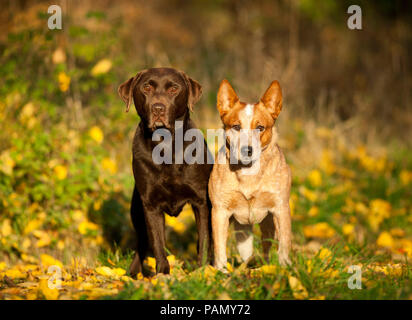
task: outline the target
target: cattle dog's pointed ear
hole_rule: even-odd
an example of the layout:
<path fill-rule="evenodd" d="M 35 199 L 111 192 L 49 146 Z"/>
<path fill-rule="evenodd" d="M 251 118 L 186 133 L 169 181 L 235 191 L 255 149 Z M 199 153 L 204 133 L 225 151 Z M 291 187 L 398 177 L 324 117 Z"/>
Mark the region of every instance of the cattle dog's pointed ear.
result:
<path fill-rule="evenodd" d="M 279 82 L 276 80 L 271 83 L 269 87 L 266 91 L 261 99 L 261 101 L 268 110 L 273 118 L 274 119 L 276 120 L 281 111 L 282 107 L 282 91 Z"/>
<path fill-rule="evenodd" d="M 223 117 L 234 105 L 239 99 L 237 95 L 232 87 L 229 82 L 225 79 L 221 82 L 218 92 L 217 97 L 217 107 L 221 117 Z"/>
<path fill-rule="evenodd" d="M 202 95 L 202 86 L 195 80 L 186 75 L 183 71 L 180 72 L 186 84 L 188 92 L 188 101 L 187 103 L 189 108 L 191 112 L 193 112 L 193 108 L 196 103 L 198 102 Z"/>
<path fill-rule="evenodd" d="M 126 112 L 128 112 L 130 108 L 130 104 L 132 103 L 133 97 L 133 90 L 138 81 L 142 75 L 145 71 L 140 71 L 136 76 L 131 78 L 123 83 L 118 87 L 118 93 L 122 100 L 125 102 L 126 106 Z"/>

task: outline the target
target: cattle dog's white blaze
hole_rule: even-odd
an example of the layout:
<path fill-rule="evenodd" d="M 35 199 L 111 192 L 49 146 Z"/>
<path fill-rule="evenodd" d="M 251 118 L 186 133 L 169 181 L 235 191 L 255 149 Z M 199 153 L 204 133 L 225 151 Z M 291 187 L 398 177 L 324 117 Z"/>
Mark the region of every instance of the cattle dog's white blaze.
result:
<path fill-rule="evenodd" d="M 245 108 L 245 112 L 248 117 L 252 117 L 253 115 L 254 107 L 255 106 L 251 104 L 247 104 Z"/>

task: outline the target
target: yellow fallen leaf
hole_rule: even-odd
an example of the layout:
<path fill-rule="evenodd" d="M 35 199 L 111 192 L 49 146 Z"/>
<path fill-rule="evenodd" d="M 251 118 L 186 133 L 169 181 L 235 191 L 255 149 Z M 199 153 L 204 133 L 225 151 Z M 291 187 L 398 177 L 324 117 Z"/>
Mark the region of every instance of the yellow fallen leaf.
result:
<path fill-rule="evenodd" d="M 379 236 L 377 240 L 377 245 L 381 247 L 383 247 L 392 248 L 394 244 L 394 241 L 392 237 L 389 232 L 383 231 Z"/>
<path fill-rule="evenodd" d="M 48 282 L 48 278 L 41 278 L 39 282 L 39 292 L 43 295 L 45 299 L 50 300 L 57 300 L 59 296 L 59 290 L 56 288 L 53 289 L 49 288 Z"/>
<path fill-rule="evenodd" d="M 103 276 L 108 277 L 118 278 L 125 275 L 127 271 L 121 268 L 116 268 L 112 269 L 112 268 L 105 266 L 101 266 L 103 267 L 97 267 L 95 270 L 97 273 Z"/>
<path fill-rule="evenodd" d="M 0 271 L 3 271 L 6 267 L 6 263 L 4 262 L 0 262 Z"/>
<path fill-rule="evenodd" d="M 36 219 L 29 221 L 29 222 L 24 229 L 23 234 L 28 234 L 37 229 L 42 225 L 43 221 L 42 219 Z"/>
<path fill-rule="evenodd" d="M 110 268 L 106 266 L 101 266 L 103 267 L 97 267 L 95 270 L 97 273 L 103 276 L 110 277 L 114 275 L 114 273 L 111 268 Z"/>
<path fill-rule="evenodd" d="M 94 77 L 95 76 L 106 73 L 110 70 L 112 66 L 112 62 L 108 59 L 102 59 L 92 68 L 91 73 Z"/>
<path fill-rule="evenodd" d="M 4 237 L 11 235 L 12 231 L 11 223 L 10 219 L 5 219 L 2 224 L 1 228 L 1 232 Z"/>
<path fill-rule="evenodd" d="M 24 262 L 33 263 L 31 264 L 35 264 L 39 261 L 36 258 L 30 255 L 23 253 L 21 256 L 21 257 Z"/>
<path fill-rule="evenodd" d="M 126 274 L 126 270 L 125 270 L 121 268 L 115 268 L 114 270 L 113 268 L 113 272 L 118 276 L 122 276 Z"/>
<path fill-rule="evenodd" d="M 40 248 L 43 247 L 47 246 L 51 243 L 51 239 L 49 235 L 45 232 L 41 230 L 36 230 L 32 233 L 39 239 L 36 243 L 36 247 Z"/>
<path fill-rule="evenodd" d="M 16 268 L 11 268 L 13 269 L 6 270 L 4 274 L 8 277 L 12 279 L 19 279 L 24 278 L 26 277 L 26 273 L 24 273 L 20 270 Z"/>
<path fill-rule="evenodd" d="M 55 266 L 59 266 L 57 267 L 63 268 L 63 263 L 58 260 L 47 254 L 41 254 L 40 258 L 41 262 L 44 267 Z"/>
<path fill-rule="evenodd" d="M 297 278 L 292 276 L 288 276 L 288 279 L 290 287 L 292 291 L 293 295 L 296 299 L 305 299 L 308 297 L 308 293 L 306 289 L 302 284 Z"/>
<path fill-rule="evenodd" d="M 89 221 L 86 220 L 86 221 L 81 222 L 78 227 L 78 230 L 81 234 L 85 235 L 88 231 L 94 231 L 99 229 L 98 225 Z"/>

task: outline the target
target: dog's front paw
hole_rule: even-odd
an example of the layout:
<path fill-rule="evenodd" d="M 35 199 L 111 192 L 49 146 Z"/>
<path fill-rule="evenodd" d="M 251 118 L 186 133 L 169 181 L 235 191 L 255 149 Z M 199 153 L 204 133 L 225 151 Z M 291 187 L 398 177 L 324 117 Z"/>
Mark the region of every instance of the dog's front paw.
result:
<path fill-rule="evenodd" d="M 167 260 L 163 261 L 156 261 L 156 273 L 170 274 L 170 266 Z"/>
<path fill-rule="evenodd" d="M 280 265 L 282 266 L 286 266 L 291 265 L 291 261 L 288 255 L 286 254 L 279 254 L 278 258 L 279 262 Z"/>
<path fill-rule="evenodd" d="M 229 274 L 229 272 L 226 266 L 224 265 L 214 265 L 214 268 L 221 272 L 225 274 Z"/>

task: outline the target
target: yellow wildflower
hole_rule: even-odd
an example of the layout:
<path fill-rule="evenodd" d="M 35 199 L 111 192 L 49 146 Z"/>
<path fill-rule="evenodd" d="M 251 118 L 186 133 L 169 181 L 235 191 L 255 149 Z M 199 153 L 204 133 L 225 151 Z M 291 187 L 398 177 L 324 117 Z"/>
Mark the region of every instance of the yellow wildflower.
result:
<path fill-rule="evenodd" d="M 103 140 L 104 136 L 102 130 L 97 126 L 93 126 L 89 131 L 89 133 L 90 137 L 98 143 L 100 144 Z"/>
<path fill-rule="evenodd" d="M 312 225 L 306 226 L 303 228 L 303 232 L 306 238 L 320 238 L 324 239 L 333 237 L 335 234 L 335 230 L 332 228 L 330 226 L 327 222 L 322 222 Z"/>
<path fill-rule="evenodd" d="M 109 158 L 104 158 L 101 163 L 103 168 L 104 169 L 109 172 L 109 173 L 114 174 L 117 172 L 117 165 L 115 161 Z"/>
<path fill-rule="evenodd" d="M 349 236 L 353 234 L 354 230 L 354 228 L 355 228 L 353 224 L 344 224 L 342 227 L 342 232 L 345 236 Z"/>
<path fill-rule="evenodd" d="M 54 172 L 59 180 L 64 180 L 67 176 L 68 172 L 68 168 L 66 166 L 62 165 L 58 165 L 54 167 Z"/>
<path fill-rule="evenodd" d="M 323 260 L 329 260 L 332 256 L 332 252 L 327 248 L 322 248 L 318 253 L 318 257 Z"/>
<path fill-rule="evenodd" d="M 316 202 L 318 198 L 318 194 L 315 192 L 306 188 L 307 187 L 301 186 L 300 186 L 299 190 L 302 195 L 306 198 L 312 202 Z"/>
<path fill-rule="evenodd" d="M 308 179 L 310 183 L 313 187 L 318 187 L 322 185 L 322 176 L 319 170 L 313 170 L 309 172 Z"/>
<path fill-rule="evenodd" d="M 412 171 L 404 170 L 403 169 L 400 173 L 400 177 L 399 175 L 402 184 L 405 186 L 411 183 L 412 181 Z"/>
<path fill-rule="evenodd" d="M 58 77 L 59 87 L 62 92 L 66 92 L 69 88 L 70 82 L 71 81 L 70 76 L 69 76 L 64 72 L 60 72 L 58 75 Z"/>
<path fill-rule="evenodd" d="M 405 231 L 403 229 L 399 228 L 392 228 L 390 231 L 391 235 L 395 237 L 401 237 L 405 236 Z"/>
<path fill-rule="evenodd" d="M 368 221 L 373 231 L 378 231 L 379 226 L 381 222 L 385 219 L 390 217 L 391 207 L 390 203 L 384 200 L 380 199 L 375 199 L 370 202 L 370 211 L 368 215 Z"/>
<path fill-rule="evenodd" d="M 167 215 L 166 216 L 165 220 L 167 225 L 173 228 L 173 230 L 180 234 L 184 233 L 186 229 L 186 225 L 180 221 L 179 222 L 178 218 Z"/>
<path fill-rule="evenodd" d="M 323 150 L 321 159 L 320 164 L 320 168 L 324 171 L 329 175 L 334 173 L 336 171 L 336 167 L 334 163 L 333 162 L 333 156 L 331 152 L 327 150 Z"/>
<path fill-rule="evenodd" d="M 313 208 L 312 206 L 308 212 L 308 216 L 310 217 L 314 217 L 318 215 L 319 213 L 319 208 L 317 206 L 313 206 Z"/>

